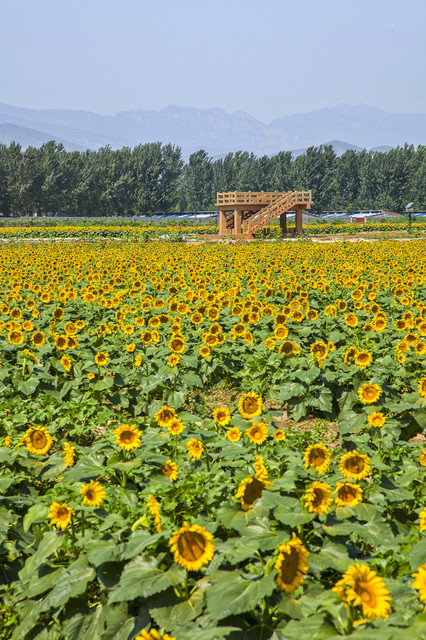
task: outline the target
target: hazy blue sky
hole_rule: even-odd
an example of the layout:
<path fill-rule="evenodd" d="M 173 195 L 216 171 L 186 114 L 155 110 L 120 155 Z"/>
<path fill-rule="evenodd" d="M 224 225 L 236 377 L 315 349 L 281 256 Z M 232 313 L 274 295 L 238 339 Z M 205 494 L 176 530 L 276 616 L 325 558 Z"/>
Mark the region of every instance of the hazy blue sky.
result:
<path fill-rule="evenodd" d="M 130 109 L 161 109 L 170 104 L 203 108 L 221 107 L 230 112 L 244 110 L 263 121 L 342 103 L 371 105 L 393 112 L 426 112 L 426 0 L 63 0 L 0 0 L 0 102 L 35 108 L 60 108 L 81 109 L 111 114 Z"/>

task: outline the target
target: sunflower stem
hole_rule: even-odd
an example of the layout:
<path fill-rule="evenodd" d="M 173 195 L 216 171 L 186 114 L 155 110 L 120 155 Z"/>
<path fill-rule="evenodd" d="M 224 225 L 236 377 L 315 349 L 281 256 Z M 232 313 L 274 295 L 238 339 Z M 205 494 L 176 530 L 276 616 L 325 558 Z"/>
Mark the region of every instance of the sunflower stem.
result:
<path fill-rule="evenodd" d="M 75 546 L 76 542 L 76 536 L 74 523 L 71 517 L 71 544 L 73 552 L 74 552 L 75 558 L 78 558 L 78 552 Z"/>
<path fill-rule="evenodd" d="M 83 510 L 81 513 L 81 523 L 82 533 L 82 537 L 84 537 L 85 533 L 85 514 Z"/>
<path fill-rule="evenodd" d="M 348 602 L 347 609 L 347 621 L 346 634 L 344 635 L 349 635 L 352 633 L 353 629 L 353 607 Z"/>
<path fill-rule="evenodd" d="M 124 470 L 122 471 L 121 484 L 122 488 L 125 489 L 127 482 L 127 475 L 125 471 Z"/>
<path fill-rule="evenodd" d="M 262 624 L 266 626 L 268 624 L 270 616 L 269 597 L 265 596 L 262 603 Z"/>

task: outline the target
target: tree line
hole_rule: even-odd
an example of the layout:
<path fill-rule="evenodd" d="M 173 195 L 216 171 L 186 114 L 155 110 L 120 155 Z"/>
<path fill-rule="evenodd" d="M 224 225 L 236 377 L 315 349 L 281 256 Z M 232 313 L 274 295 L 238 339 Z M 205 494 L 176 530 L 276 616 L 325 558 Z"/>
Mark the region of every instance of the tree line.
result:
<path fill-rule="evenodd" d="M 29 146 L 26 150 L 13 141 L 9 146 L 0 143 L 0 211 L 3 216 L 26 215 L 57 215 L 93 217 L 106 216 L 149 215 L 159 212 L 214 210 L 217 191 L 265 191 L 312 190 L 313 211 L 361 209 L 386 209 L 403 213 L 408 202 L 413 202 L 417 210 L 426 210 L 426 146 L 415 147 L 408 145 L 382 152 L 348 150 L 338 158 L 330 144 L 311 148 L 294 159 L 290 151 L 283 151 L 271 157 L 240 151 L 215 160 L 203 150 L 193 153 L 185 163 L 179 146 L 157 142 L 114 150 L 108 146 L 95 151 L 67 152 L 61 144 L 51 141 L 38 148 Z"/>

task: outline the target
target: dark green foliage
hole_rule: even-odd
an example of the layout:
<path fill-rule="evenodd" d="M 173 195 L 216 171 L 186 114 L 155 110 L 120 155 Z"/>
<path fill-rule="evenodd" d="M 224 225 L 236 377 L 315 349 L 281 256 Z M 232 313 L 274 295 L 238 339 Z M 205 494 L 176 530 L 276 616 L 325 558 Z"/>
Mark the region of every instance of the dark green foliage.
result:
<path fill-rule="evenodd" d="M 291 152 L 283 151 L 272 157 L 257 157 L 252 153 L 239 151 L 214 160 L 203 150 L 193 153 L 185 165 L 179 147 L 157 142 L 114 150 L 108 146 L 97 151 L 66 152 L 61 144 L 51 141 L 39 148 L 28 147 L 24 152 L 19 144 L 0 145 L 0 211 L 4 216 L 21 215 L 60 215 L 85 217 L 145 215 L 178 210 L 212 210 L 216 199 L 216 191 L 285 191 L 295 189 L 312 189 L 314 212 L 333 209 L 346 210 L 350 204 L 354 209 L 386 209 L 403 213 L 408 201 L 413 201 L 415 209 L 426 210 L 426 146 L 419 146 L 416 151 L 413 146 L 398 147 L 384 153 L 349 150 L 337 158 L 331 145 L 312 147 L 293 160 Z"/>

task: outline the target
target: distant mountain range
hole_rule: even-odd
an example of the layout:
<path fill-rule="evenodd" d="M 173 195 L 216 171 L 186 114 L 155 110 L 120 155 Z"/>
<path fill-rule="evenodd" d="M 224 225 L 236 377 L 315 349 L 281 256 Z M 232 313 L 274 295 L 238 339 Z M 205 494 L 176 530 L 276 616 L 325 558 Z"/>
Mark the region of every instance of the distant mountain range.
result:
<path fill-rule="evenodd" d="M 415 146 L 426 143 L 426 114 L 405 113 L 394 114 L 366 105 L 351 106 L 344 104 L 330 108 L 325 108 L 278 119 L 267 125 L 257 120 L 246 112 L 240 111 L 230 114 L 222 109 L 198 109 L 191 107 L 170 106 L 160 111 L 146 111 L 140 110 L 121 112 L 113 116 L 83 111 L 58 109 L 38 110 L 8 105 L 0 102 L 0 141 L 8 145 L 13 139 L 24 147 L 39 146 L 52 139 L 62 143 L 67 150 L 98 149 L 109 144 L 113 149 L 156 141 L 180 145 L 186 158 L 194 151 L 205 149 L 211 156 L 221 156 L 229 152 L 239 150 L 252 152 L 258 155 L 272 155 L 282 150 L 294 150 L 295 157 L 311 145 L 332 144 L 338 156 L 349 148 L 360 150 L 364 148 L 383 151 L 406 142 Z"/>

